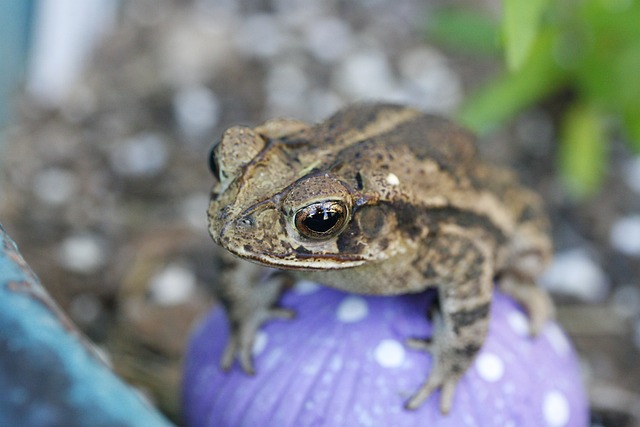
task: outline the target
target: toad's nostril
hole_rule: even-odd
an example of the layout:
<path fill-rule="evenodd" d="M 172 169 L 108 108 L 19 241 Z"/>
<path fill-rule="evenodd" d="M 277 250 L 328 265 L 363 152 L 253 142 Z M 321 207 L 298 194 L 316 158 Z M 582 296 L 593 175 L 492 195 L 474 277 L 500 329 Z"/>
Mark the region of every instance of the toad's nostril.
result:
<path fill-rule="evenodd" d="M 230 207 L 226 206 L 218 210 L 217 219 L 218 223 L 226 223 L 229 216 L 231 215 L 232 211 Z"/>

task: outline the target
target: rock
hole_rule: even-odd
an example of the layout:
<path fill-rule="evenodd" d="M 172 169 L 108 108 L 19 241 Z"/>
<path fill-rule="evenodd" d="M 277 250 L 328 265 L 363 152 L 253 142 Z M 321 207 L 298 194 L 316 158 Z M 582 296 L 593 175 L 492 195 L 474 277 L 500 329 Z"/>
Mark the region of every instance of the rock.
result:
<path fill-rule="evenodd" d="M 78 185 L 76 177 L 72 172 L 59 168 L 49 168 L 39 172 L 35 177 L 33 184 L 33 190 L 37 198 L 44 203 L 54 206 L 59 206 L 64 204 L 69 201 L 72 196 L 76 193 Z"/>
<path fill-rule="evenodd" d="M 387 58 L 385 54 L 381 51 L 372 49 L 368 51 L 360 51 L 348 56 L 340 65 L 335 73 L 336 85 L 345 94 L 353 99 L 396 99 L 400 96 L 397 85 Z"/>
<path fill-rule="evenodd" d="M 235 44 L 239 51 L 249 57 L 266 58 L 270 58 L 281 52 L 284 46 L 285 38 L 275 16 L 267 13 L 256 13 L 256 14 L 246 17 L 242 23 L 242 27 L 236 34 Z"/>
<path fill-rule="evenodd" d="M 624 178 L 626 183 L 631 189 L 640 194 L 640 156 L 638 156 L 628 162 L 624 169 Z"/>
<path fill-rule="evenodd" d="M 618 251 L 626 255 L 636 257 L 640 257 L 640 215 L 631 215 L 619 219 L 612 225 L 609 236 L 610 244 Z"/>
<path fill-rule="evenodd" d="M 114 170 L 121 175 L 127 177 L 147 177 L 156 175 L 166 167 L 168 160 L 168 149 L 165 142 L 159 135 L 148 132 L 143 132 L 116 145 L 110 155 L 111 165 Z"/>
<path fill-rule="evenodd" d="M 630 285 L 623 285 L 616 288 L 612 295 L 612 301 L 615 311 L 620 315 L 626 318 L 640 317 L 640 290 L 639 286 L 628 284 Z"/>
<path fill-rule="evenodd" d="M 292 62 L 285 62 L 272 67 L 269 72 L 265 83 L 265 87 L 269 111 L 275 117 L 282 116 L 299 117 L 300 107 L 300 99 L 304 99 L 308 84 L 307 79 L 301 67 Z"/>
<path fill-rule="evenodd" d="M 221 111 L 220 103 L 214 92 L 204 86 L 198 85 L 192 85 L 181 89 L 175 94 L 173 102 L 174 115 L 182 132 L 189 137 L 200 137 L 206 135 L 217 125 Z"/>
<path fill-rule="evenodd" d="M 173 305 L 183 303 L 189 300 L 195 292 L 196 288 L 196 278 L 194 272 L 185 266 L 175 263 L 167 266 L 164 270 L 153 276 L 149 284 L 149 290 L 151 298 L 158 304 L 163 305 Z"/>
<path fill-rule="evenodd" d="M 181 204 L 181 216 L 183 221 L 195 232 L 205 235 L 208 233 L 207 217 L 202 213 L 207 211 L 210 199 L 209 193 L 195 193 L 188 196 Z"/>
<path fill-rule="evenodd" d="M 407 51 L 402 57 L 399 65 L 401 74 L 404 80 L 404 91 L 406 95 L 406 101 L 426 111 L 443 114 L 451 114 L 458 105 L 462 96 L 462 87 L 458 75 L 448 66 L 446 58 L 434 49 L 424 47 Z"/>
<path fill-rule="evenodd" d="M 556 253 L 550 266 L 542 276 L 540 281 L 550 291 L 556 293 L 571 296 L 579 299 L 583 301 L 594 302 L 600 301 L 607 296 L 609 289 L 609 283 L 607 277 L 602 269 L 588 254 L 586 250 L 578 248 L 579 249 L 571 249 Z"/>
<path fill-rule="evenodd" d="M 105 264 L 107 255 L 102 241 L 100 237 L 92 233 L 80 233 L 69 236 L 59 245 L 58 259 L 61 265 L 69 270 L 80 273 L 90 273 L 95 271 Z"/>
<path fill-rule="evenodd" d="M 313 56 L 323 62 L 332 63 L 344 57 L 349 51 L 353 43 L 353 38 L 351 31 L 346 22 L 337 18 L 330 17 L 315 20 L 310 23 L 306 30 L 306 46 Z"/>

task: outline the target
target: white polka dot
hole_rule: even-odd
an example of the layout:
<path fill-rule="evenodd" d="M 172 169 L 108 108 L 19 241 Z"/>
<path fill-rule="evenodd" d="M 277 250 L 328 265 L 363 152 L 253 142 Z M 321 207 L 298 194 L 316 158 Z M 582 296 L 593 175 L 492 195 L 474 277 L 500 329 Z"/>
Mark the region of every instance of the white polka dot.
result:
<path fill-rule="evenodd" d="M 522 312 L 514 310 L 508 314 L 507 321 L 512 330 L 517 334 L 521 336 L 529 336 L 529 322 L 526 316 Z"/>
<path fill-rule="evenodd" d="M 557 325 L 550 325 L 545 329 L 545 334 L 550 343 L 556 352 L 560 356 L 566 356 L 570 351 L 570 345 L 565 336 Z"/>
<path fill-rule="evenodd" d="M 260 355 L 265 349 L 267 345 L 268 341 L 268 335 L 263 331 L 258 331 L 255 338 L 252 349 L 252 354 L 255 356 Z"/>
<path fill-rule="evenodd" d="M 294 288 L 294 291 L 298 294 L 304 295 L 313 293 L 313 292 L 317 291 L 320 287 L 321 286 L 316 283 L 311 281 L 305 280 L 301 280 L 296 283 L 296 284 Z"/>
<path fill-rule="evenodd" d="M 476 369 L 481 377 L 488 382 L 495 382 L 500 380 L 504 374 L 504 363 L 499 357 L 492 353 L 484 352 L 476 358 L 475 365 Z"/>
<path fill-rule="evenodd" d="M 570 417 L 570 409 L 568 399 L 561 393 L 554 390 L 545 395 L 543 403 L 543 415 L 548 426 L 555 427 L 563 427 L 568 424 Z"/>
<path fill-rule="evenodd" d="M 405 350 L 401 343 L 397 341 L 388 339 L 380 342 L 375 348 L 374 353 L 375 360 L 382 366 L 388 368 L 393 368 L 401 366 L 405 359 Z"/>
<path fill-rule="evenodd" d="M 336 314 L 337 319 L 342 322 L 349 323 L 360 321 L 366 317 L 368 313 L 368 306 L 366 300 L 361 297 L 353 296 L 349 296 L 342 301 L 338 307 Z"/>
<path fill-rule="evenodd" d="M 386 180 L 389 185 L 396 186 L 400 184 L 400 180 L 399 180 L 398 176 L 392 173 L 389 173 L 386 178 Z"/>

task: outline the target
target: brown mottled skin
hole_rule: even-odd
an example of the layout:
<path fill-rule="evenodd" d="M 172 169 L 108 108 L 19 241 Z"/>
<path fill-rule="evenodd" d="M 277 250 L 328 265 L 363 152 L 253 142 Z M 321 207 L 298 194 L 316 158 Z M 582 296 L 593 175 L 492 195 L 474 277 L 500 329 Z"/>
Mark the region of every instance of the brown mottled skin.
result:
<path fill-rule="evenodd" d="M 251 347 L 258 328 L 270 318 L 290 318 L 293 313 L 276 305 L 283 288 L 299 275 L 350 292 L 388 295 L 421 292 L 428 288 L 437 288 L 439 305 L 434 314 L 435 331 L 431 340 L 409 340 L 409 346 L 430 351 L 435 361 L 431 374 L 405 406 L 415 410 L 433 392 L 441 389 L 440 408 L 443 413 L 449 412 L 457 382 L 472 363 L 486 336 L 494 281 L 524 306 L 530 317 L 532 334 L 537 332 L 554 311 L 547 295 L 534 285 L 534 279 L 544 267 L 551 253 L 547 222 L 539 197 L 519 184 L 513 172 L 484 163 L 477 157 L 473 135 L 449 121 L 401 106 L 384 104 L 357 104 L 341 111 L 314 127 L 295 120 L 273 120 L 255 128 L 235 127 L 228 129 L 213 152 L 212 163 L 220 181 L 214 186 L 208 213 L 210 234 L 217 243 L 240 257 L 268 267 L 290 270 L 261 281 L 263 267 L 229 258 L 229 267 L 224 271 L 218 292 L 230 318 L 232 334 L 221 363 L 228 369 L 237 356 L 246 372 L 252 372 Z"/>

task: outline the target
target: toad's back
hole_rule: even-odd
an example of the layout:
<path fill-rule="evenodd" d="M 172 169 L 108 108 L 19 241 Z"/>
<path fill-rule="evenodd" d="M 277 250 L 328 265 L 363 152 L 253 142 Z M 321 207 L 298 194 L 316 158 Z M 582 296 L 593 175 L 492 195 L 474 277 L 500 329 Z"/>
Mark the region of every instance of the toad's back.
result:
<path fill-rule="evenodd" d="M 426 215 L 426 221 L 432 223 L 441 219 L 449 222 L 474 220 L 479 225 L 484 225 L 504 249 L 503 264 L 498 268 L 514 266 L 517 270 L 527 264 L 528 275 L 536 275 L 547 262 L 551 252 L 548 220 L 539 196 L 521 185 L 511 170 L 486 163 L 477 156 L 474 136 L 465 129 L 446 119 L 418 112 L 410 108 L 384 104 L 366 105 L 355 105 L 335 115 L 325 122 L 311 128 L 305 136 L 317 155 L 318 147 L 327 147 L 324 161 L 317 167 L 380 195 L 380 200 L 395 205 L 396 211 L 411 209 L 411 215 L 405 215 L 405 220 L 418 222 L 418 216 Z"/>

